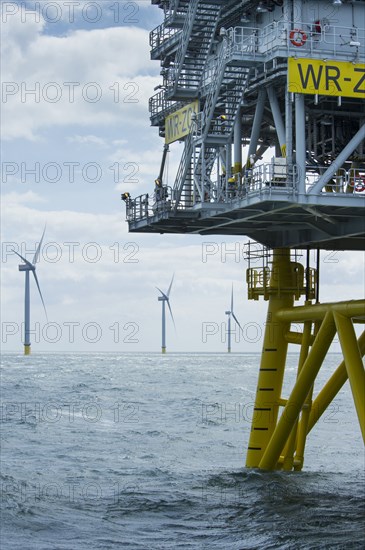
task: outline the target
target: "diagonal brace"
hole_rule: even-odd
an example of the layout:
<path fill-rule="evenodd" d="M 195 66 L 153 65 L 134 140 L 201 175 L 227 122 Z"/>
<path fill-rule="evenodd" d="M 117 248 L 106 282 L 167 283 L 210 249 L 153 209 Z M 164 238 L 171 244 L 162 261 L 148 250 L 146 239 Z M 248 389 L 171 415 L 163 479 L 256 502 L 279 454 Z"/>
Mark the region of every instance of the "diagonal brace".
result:
<path fill-rule="evenodd" d="M 361 355 L 352 321 L 348 318 L 334 311 L 334 317 L 344 358 L 346 369 L 348 375 L 361 430 L 364 441 L 365 443 L 365 370 L 362 361 Z"/>

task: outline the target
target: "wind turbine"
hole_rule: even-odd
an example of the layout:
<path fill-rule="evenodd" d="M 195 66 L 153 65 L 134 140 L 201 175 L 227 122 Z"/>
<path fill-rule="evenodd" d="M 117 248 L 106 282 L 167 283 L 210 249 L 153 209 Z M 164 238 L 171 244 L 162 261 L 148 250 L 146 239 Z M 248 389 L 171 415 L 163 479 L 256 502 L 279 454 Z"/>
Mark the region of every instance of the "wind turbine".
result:
<path fill-rule="evenodd" d="M 228 353 L 231 353 L 231 317 L 234 317 L 233 318 L 240 329 L 243 333 L 243 330 L 237 318 L 234 313 L 233 308 L 233 285 L 232 283 L 231 300 L 231 305 L 230 310 L 226 311 L 225 312 L 225 313 L 228 317 L 228 331 L 227 329 L 228 337 L 228 350 L 227 348 Z"/>
<path fill-rule="evenodd" d="M 18 253 L 14 250 L 15 254 L 23 260 L 24 264 L 19 264 L 19 271 L 25 271 L 25 284 L 24 327 L 24 355 L 30 355 L 31 350 L 30 333 L 30 272 L 32 272 L 38 289 L 47 318 L 47 314 L 38 279 L 35 271 L 36 269 L 36 264 L 38 261 L 46 227 L 44 230 L 41 239 L 34 255 L 32 263 Z"/>
<path fill-rule="evenodd" d="M 168 290 L 165 294 L 160 288 L 156 287 L 161 294 L 161 296 L 158 296 L 158 301 L 162 301 L 162 354 L 166 353 L 166 311 L 165 307 L 167 303 L 174 326 L 175 327 L 174 317 L 173 316 L 169 300 L 169 297 L 174 278 L 173 274 Z"/>

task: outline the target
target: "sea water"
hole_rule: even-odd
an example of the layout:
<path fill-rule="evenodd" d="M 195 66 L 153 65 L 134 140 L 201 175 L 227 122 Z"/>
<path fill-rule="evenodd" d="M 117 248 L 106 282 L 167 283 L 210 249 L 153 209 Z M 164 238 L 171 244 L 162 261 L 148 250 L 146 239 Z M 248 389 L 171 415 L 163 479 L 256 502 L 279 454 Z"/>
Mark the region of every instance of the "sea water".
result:
<path fill-rule="evenodd" d="M 35 354 L 29 357 L 14 354 L 2 355 L 2 434 L 1 472 L 2 512 L 1 550 L 144 549 L 345 549 L 364 548 L 364 458 L 362 439 L 348 382 L 308 436 L 303 472 L 266 472 L 244 468 L 260 358 L 258 354 L 139 354 Z M 339 355 L 329 355 L 320 373 L 317 390 L 342 360 Z M 284 396 L 295 381 L 298 357 L 290 354 L 283 390 Z"/>

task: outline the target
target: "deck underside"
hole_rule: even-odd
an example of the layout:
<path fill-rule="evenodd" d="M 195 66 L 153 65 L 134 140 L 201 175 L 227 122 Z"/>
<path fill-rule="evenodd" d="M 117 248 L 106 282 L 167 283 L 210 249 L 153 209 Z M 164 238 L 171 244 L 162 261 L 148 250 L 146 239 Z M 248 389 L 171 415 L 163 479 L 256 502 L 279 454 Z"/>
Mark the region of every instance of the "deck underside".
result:
<path fill-rule="evenodd" d="M 176 233 L 210 235 L 246 236 L 271 248 L 284 247 L 309 247 L 333 250 L 364 250 L 365 240 L 365 231 L 364 198 L 360 196 L 349 197 L 346 205 L 336 205 L 335 197 L 314 197 L 317 201 L 310 204 L 294 202 L 287 196 L 274 196 L 270 193 L 233 204 L 200 203 L 191 208 L 174 211 L 171 207 L 134 221 L 129 219 L 129 230 L 133 232 L 154 233 Z"/>

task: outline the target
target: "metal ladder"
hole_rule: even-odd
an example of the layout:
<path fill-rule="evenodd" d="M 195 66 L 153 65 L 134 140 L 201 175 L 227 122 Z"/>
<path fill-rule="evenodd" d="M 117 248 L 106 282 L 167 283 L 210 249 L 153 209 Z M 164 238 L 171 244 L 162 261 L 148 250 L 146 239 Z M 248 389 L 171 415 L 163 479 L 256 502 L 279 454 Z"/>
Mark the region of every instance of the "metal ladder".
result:
<path fill-rule="evenodd" d="M 179 99 L 196 97 L 208 55 L 210 51 L 216 29 L 221 8 L 220 6 L 206 1 L 198 0 L 191 0 L 188 4 L 187 12 L 184 20 L 184 24 L 180 38 L 180 42 L 176 54 L 167 92 L 167 97 Z"/>
<path fill-rule="evenodd" d="M 192 197 L 190 192 L 188 189 L 187 181 L 192 181 L 192 164 L 193 142 L 193 135 L 191 132 L 186 138 L 183 152 L 178 169 L 172 193 L 172 197 L 175 204 L 174 209 L 174 214 L 181 206 L 188 207 L 192 205 Z"/>

